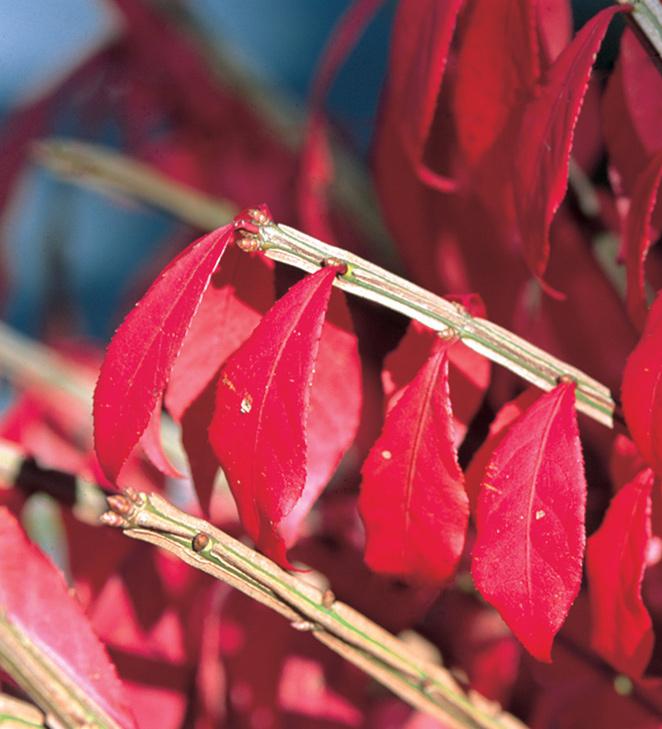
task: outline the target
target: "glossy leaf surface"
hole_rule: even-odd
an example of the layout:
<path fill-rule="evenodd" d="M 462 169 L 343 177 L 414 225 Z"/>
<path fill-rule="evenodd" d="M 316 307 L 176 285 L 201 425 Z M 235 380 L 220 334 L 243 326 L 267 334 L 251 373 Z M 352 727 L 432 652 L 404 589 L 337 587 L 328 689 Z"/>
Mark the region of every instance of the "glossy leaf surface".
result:
<path fill-rule="evenodd" d="M 69 593 L 64 579 L 36 546 L 29 542 L 17 521 L 5 508 L 0 510 L 0 606 L 4 621 L 18 632 L 34 652 L 42 654 L 47 662 L 52 662 L 73 685 L 77 686 L 102 713 L 111 718 L 121 727 L 136 727 L 135 722 L 127 703 L 123 688 L 105 649 L 93 631 L 79 604 Z"/>
<path fill-rule="evenodd" d="M 646 562 L 646 551 L 651 535 L 651 491 L 654 479 L 650 469 L 646 469 L 617 492 L 612 500 L 600 528 L 588 539 L 586 562 L 592 613 L 592 647 L 606 660 L 618 670 L 635 677 L 640 677 L 650 660 L 654 639 L 651 618 L 642 600 L 641 588 Z"/>
<path fill-rule="evenodd" d="M 96 387 L 94 401 L 95 448 L 102 468 L 109 479 L 115 482 L 123 465 L 147 427 L 154 411 L 160 403 L 168 378 L 189 326 L 211 277 L 232 235 L 232 226 L 226 226 L 199 239 L 188 247 L 163 270 L 143 297 L 126 317 L 109 344 Z"/>
<path fill-rule="evenodd" d="M 381 435 L 372 448 L 362 470 L 360 510 L 367 534 L 365 560 L 372 569 L 416 582 L 442 584 L 453 575 L 463 548 L 468 518 L 468 502 L 454 444 L 453 421 L 448 389 L 448 356 L 445 344 L 439 343 L 429 359 L 388 412 Z"/>
<path fill-rule="evenodd" d="M 277 525 L 291 512 L 303 491 L 306 480 L 306 424 L 310 403 L 310 392 L 321 333 L 333 282 L 338 269 L 328 266 L 300 281 L 270 309 L 248 339 L 223 367 L 220 375 L 214 416 L 210 429 L 210 440 L 228 479 L 245 529 L 261 549 L 281 563 L 285 563 L 285 546 Z"/>
<path fill-rule="evenodd" d="M 659 476 L 662 472 L 662 291 L 650 309 L 642 337 L 628 359 L 624 370 L 622 388 L 622 399 L 625 418 L 632 437 L 643 457 Z"/>
<path fill-rule="evenodd" d="M 493 452 L 488 464 L 478 500 L 476 520 L 477 533 L 473 556 L 472 572 L 476 586 L 485 599 L 496 607 L 507 624 L 531 654 L 539 660 L 550 661 L 553 638 L 560 628 L 580 588 L 585 537 L 584 524 L 586 485 L 577 425 L 573 384 L 560 384 L 552 391 L 541 396 L 515 421 Z"/>
<path fill-rule="evenodd" d="M 603 10 L 587 22 L 570 44 L 555 61 L 535 97 L 524 109 L 514 161 L 514 181 L 515 203 L 525 259 L 534 274 L 542 278 L 546 268 L 549 255 L 549 229 L 553 218 L 566 192 L 570 151 L 574 130 L 588 84 L 592 65 L 610 21 L 622 9 L 615 6 Z"/>

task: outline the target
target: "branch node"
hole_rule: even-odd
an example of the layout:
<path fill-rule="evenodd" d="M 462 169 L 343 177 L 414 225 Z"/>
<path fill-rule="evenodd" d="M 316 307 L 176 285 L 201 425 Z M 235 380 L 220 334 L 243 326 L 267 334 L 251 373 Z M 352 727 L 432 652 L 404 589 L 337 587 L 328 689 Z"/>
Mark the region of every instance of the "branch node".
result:
<path fill-rule="evenodd" d="M 119 514 L 113 511 L 107 511 L 102 514 L 99 518 L 101 523 L 107 526 L 118 528 L 125 528 L 129 525 L 126 519 Z"/>
<path fill-rule="evenodd" d="M 198 532 L 194 537 L 192 541 L 192 548 L 194 552 L 198 553 L 203 551 L 210 543 L 210 536 L 203 532 Z"/>
<path fill-rule="evenodd" d="M 322 627 L 316 623 L 308 620 L 298 620 L 291 622 L 291 627 L 298 631 L 303 632 L 310 632 L 318 630 Z"/>
<path fill-rule="evenodd" d="M 336 597 L 332 590 L 326 589 L 322 595 L 321 602 L 324 608 L 329 609 L 332 607 L 336 600 Z"/>

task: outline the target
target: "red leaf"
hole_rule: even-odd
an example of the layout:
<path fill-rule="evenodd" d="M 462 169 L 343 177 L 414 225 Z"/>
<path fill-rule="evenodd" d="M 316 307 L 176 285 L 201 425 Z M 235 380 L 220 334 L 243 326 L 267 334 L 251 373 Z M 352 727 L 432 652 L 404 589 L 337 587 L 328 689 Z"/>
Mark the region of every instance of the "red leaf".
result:
<path fill-rule="evenodd" d="M 654 639 L 651 618 L 642 600 L 641 589 L 646 561 L 646 551 L 651 535 L 651 492 L 654 474 L 647 469 L 620 490 L 612 500 L 601 526 L 588 540 L 586 562 L 593 620 L 592 627 L 592 647 L 606 660 L 618 670 L 637 678 L 642 675 L 651 657 Z"/>
<path fill-rule="evenodd" d="M 154 411 L 159 405 L 173 365 L 201 298 L 232 234 L 233 226 L 225 226 L 199 239 L 188 247 L 163 270 L 144 296 L 127 316 L 111 340 L 98 378 L 94 399 L 95 448 L 102 468 L 110 480 L 115 481 L 123 465 L 147 427 Z"/>
<path fill-rule="evenodd" d="M 435 110 L 457 17 L 462 1 L 457 0 L 441 3 L 436 0 L 403 0 L 398 7 L 391 46 L 388 77 L 382 123 L 385 137 L 379 147 L 388 155 L 390 145 L 401 148 L 419 178 L 431 187 L 441 190 L 454 190 L 455 182 L 431 170 L 424 162 L 425 147 L 432 125 Z"/>
<path fill-rule="evenodd" d="M 476 524 L 477 531 L 472 570 L 476 586 L 485 599 L 496 607 L 513 632 L 535 658 L 549 662 L 553 638 L 560 628 L 580 588 L 582 557 L 585 543 L 584 522 L 586 487 L 576 416 L 573 384 L 560 384 L 553 391 L 544 394 L 517 419 L 492 453 L 478 500 Z"/>
<path fill-rule="evenodd" d="M 30 456 L 34 458 L 44 467 L 78 475 L 86 470 L 86 453 L 78 446 L 72 433 L 73 428 L 67 429 L 57 413 L 35 393 L 28 392 L 24 394 L 4 412 L 0 424 L 0 437 L 17 444 Z"/>
<path fill-rule="evenodd" d="M 3 616 L 32 649 L 43 654 L 51 661 L 105 714 L 110 717 L 121 727 L 135 727 L 135 722 L 125 700 L 123 688 L 103 646 L 92 630 L 78 602 L 70 595 L 64 579 L 44 556 L 26 537 L 15 518 L 4 507 L 0 512 L 0 605 Z"/>
<path fill-rule="evenodd" d="M 189 406 L 181 418 L 182 434 L 182 444 L 187 456 L 193 482 L 200 506 L 204 513 L 209 514 L 211 504 L 214 485 L 219 468 L 218 460 L 209 440 L 208 432 L 214 413 L 218 378 L 213 378 L 206 387 Z"/>
<path fill-rule="evenodd" d="M 547 65 L 553 62 L 560 54 L 571 40 L 573 24 L 571 4 L 569 0 L 539 0 L 536 4 L 541 48 Z"/>
<path fill-rule="evenodd" d="M 288 546 L 295 542 L 300 531 L 301 523 L 328 482 L 343 456 L 356 437 L 359 426 L 362 404 L 361 362 L 359 357 L 357 336 L 352 331 L 351 319 L 343 293 L 333 290 L 331 296 L 327 317 L 323 325 L 313 383 L 307 427 L 307 474 L 305 487 L 297 503 L 281 524 L 281 531 Z"/>
<path fill-rule="evenodd" d="M 422 583 L 441 584 L 450 578 L 455 570 L 464 545 L 468 516 L 468 503 L 453 441 L 454 437 L 448 387 L 448 357 L 445 344 L 439 343 L 432 355 L 387 414 L 382 433 L 371 450 L 362 470 L 363 479 L 359 504 L 367 535 L 365 560 L 372 569 Z"/>
<path fill-rule="evenodd" d="M 644 287 L 645 286 L 644 263 L 651 244 L 651 225 L 653 212 L 655 208 L 662 175 L 662 149 L 650 161 L 638 178 L 634 188 L 624 229 L 623 248 L 625 252 L 627 271 L 627 300 L 628 312 L 635 323 L 642 329 L 645 322 L 647 309 Z"/>
<path fill-rule="evenodd" d="M 172 559 L 171 555 L 157 552 L 143 544 L 135 544 L 131 554 L 105 583 L 101 592 L 88 612 L 95 630 L 103 639 L 118 668 L 140 729 L 177 729 L 183 725 L 194 669 L 193 661 L 187 661 L 186 648 L 187 641 L 193 641 L 200 624 L 187 621 L 177 605 L 186 595 L 170 595 L 165 565 L 178 571 L 180 575 L 192 575 L 188 568 Z"/>
<path fill-rule="evenodd" d="M 179 423 L 187 409 L 217 373 L 220 366 L 248 337 L 274 300 L 274 263 L 259 255 L 249 255 L 232 245 L 224 254 L 222 267 L 214 274 L 194 316 L 170 375 L 165 400 L 168 411 Z"/>
<path fill-rule="evenodd" d="M 140 442 L 145 454 L 150 462 L 163 474 L 172 478 L 183 478 L 184 476 L 170 461 L 163 447 L 161 439 L 161 406 L 162 398 L 160 398 L 150 418 L 150 420 L 141 438 Z"/>
<path fill-rule="evenodd" d="M 448 347 L 449 371 L 449 386 L 453 415 L 455 446 L 459 447 L 475 414 L 480 406 L 490 381 L 491 368 L 489 360 L 468 347 L 459 340 Z M 390 353 L 385 360 L 382 375 L 382 381 L 385 395 L 391 399 L 397 397 L 401 389 L 412 380 L 429 356 L 435 343 L 438 339 L 437 334 L 428 328 L 413 321 L 395 350 Z M 479 316 L 483 314 L 471 310 L 472 315 Z"/>
<path fill-rule="evenodd" d="M 229 481 L 245 529 L 259 547 L 282 564 L 286 564 L 285 548 L 279 524 L 295 506 L 303 491 L 306 479 L 306 422 L 310 405 L 310 391 L 322 328 L 337 267 L 326 267 L 299 282 L 267 312 L 249 338 L 222 368 L 216 400 L 216 410 L 209 432 L 211 442 Z"/>
<path fill-rule="evenodd" d="M 662 473 L 662 292 L 660 292 L 649 312 L 645 328 L 639 342 L 627 360 L 623 375 L 622 392 L 622 399 L 625 418 L 632 437 L 643 457 L 659 476 Z"/>
<path fill-rule="evenodd" d="M 588 84 L 592 65 L 610 21 L 616 13 L 624 11 L 622 7 L 613 6 L 603 10 L 584 25 L 572 42 L 561 54 L 552 66 L 537 95 L 524 109 L 515 154 L 513 175 L 516 209 L 524 256 L 532 272 L 539 277 L 543 277 L 549 256 L 549 227 L 566 191 L 569 159 L 574 130 Z"/>
<path fill-rule="evenodd" d="M 232 721 L 225 724 L 240 728 L 307 729 L 314 727 L 329 729 L 345 729 L 365 726 L 358 702 L 365 696 L 366 678 L 355 668 L 302 633 L 295 631 L 272 611 L 237 592 L 232 592 L 222 607 L 220 627 L 220 648 L 226 672 L 227 688 L 227 704 Z"/>
<path fill-rule="evenodd" d="M 508 427 L 540 396 L 540 391 L 532 387 L 522 392 L 517 398 L 503 405 L 490 425 L 488 435 L 473 457 L 465 473 L 465 489 L 469 498 L 472 512 L 475 512 L 476 505 L 487 467 L 490 461 L 492 454 L 508 432 Z"/>
<path fill-rule="evenodd" d="M 619 58 L 608 83 L 603 102 L 604 130 L 611 169 L 611 181 L 617 193 L 628 197 L 632 194 L 637 180 L 655 153 L 662 148 L 662 125 L 658 122 L 662 116 L 662 78 L 647 50 L 631 29 L 626 27 L 621 38 Z M 662 209 L 657 210 L 654 221 L 656 227 L 662 226 Z"/>
<path fill-rule="evenodd" d="M 614 439 L 612 446 L 612 450 L 609 461 L 609 472 L 613 487 L 614 493 L 619 490 L 625 485 L 634 479 L 640 472 L 646 468 L 646 465 L 634 443 L 626 436 L 622 434 L 618 434 Z"/>
<path fill-rule="evenodd" d="M 458 140 L 469 163 L 474 164 L 489 149 L 502 132 L 512 111 L 523 102 L 539 75 L 539 58 L 534 21 L 535 3 L 521 0 L 474 0 L 469 6 L 463 22 L 465 28 L 457 58 L 457 77 L 454 99 L 454 109 L 458 132 Z"/>

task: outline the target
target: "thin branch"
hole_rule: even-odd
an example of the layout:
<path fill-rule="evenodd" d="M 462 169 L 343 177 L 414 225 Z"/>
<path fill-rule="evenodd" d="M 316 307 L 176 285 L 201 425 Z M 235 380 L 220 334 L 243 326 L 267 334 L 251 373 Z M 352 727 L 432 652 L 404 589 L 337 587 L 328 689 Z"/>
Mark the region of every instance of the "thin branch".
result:
<path fill-rule="evenodd" d="M 33 151 L 34 159 L 61 177 L 85 186 L 100 188 L 103 192 L 116 193 L 140 200 L 167 212 L 201 230 L 210 230 L 222 225 L 234 216 L 238 210 L 231 203 L 207 197 L 193 189 L 180 184 L 175 187 L 168 178 L 153 168 L 121 154 L 97 145 L 70 140 L 50 139 L 34 144 Z"/>
<path fill-rule="evenodd" d="M 42 729 L 46 726 L 44 714 L 34 705 L 26 702 L 4 693 L 0 693 L 0 726 L 4 729 L 21 729 L 32 728 Z"/>
<path fill-rule="evenodd" d="M 577 382 L 577 408 L 592 418 L 611 429 L 615 417 L 620 418 L 615 401 L 607 387 L 580 370 L 556 358 L 503 328 L 484 319 L 471 316 L 466 310 L 342 249 L 331 246 L 291 228 L 268 221 L 260 221 L 258 237 L 246 239 L 246 247 L 250 249 L 261 248 L 268 257 L 308 271 L 316 271 L 326 258 L 336 258 L 351 265 L 348 273 L 334 282 L 338 287 L 362 298 L 377 302 L 439 331 L 451 329 L 470 347 L 542 389 L 549 390 L 556 385 L 560 377 L 570 377 Z M 115 189 L 161 207 L 167 206 L 187 222 L 200 223 L 199 209 L 212 210 L 217 206 L 209 222 L 216 225 L 229 221 L 214 201 L 183 186 L 159 176 L 158 185 L 154 186 L 149 175 L 141 174 L 121 189 L 127 174 L 117 175 L 118 165 L 125 167 L 125 173 L 134 162 L 114 153 L 110 167 L 107 157 L 87 145 L 73 145 L 61 141 L 56 144 L 41 144 L 39 151 L 41 161 L 54 169 L 63 170 L 62 160 L 69 160 L 68 174 L 81 183 L 85 178 L 78 177 L 80 168 L 93 175 L 95 183 L 106 183 Z M 167 187 L 167 196 L 162 195 Z"/>
<path fill-rule="evenodd" d="M 562 377 L 571 377 L 577 384 L 577 408 L 595 420 L 612 428 L 616 404 L 608 388 L 582 371 L 558 359 L 505 329 L 487 320 L 472 316 L 461 306 L 450 302 L 347 251 L 327 244 L 287 226 L 274 223 L 255 210 L 251 223 L 257 227 L 257 234 L 248 233 L 238 244 L 246 250 L 262 250 L 269 258 L 292 265 L 309 272 L 316 271 L 329 259 L 348 265 L 348 273 L 337 277 L 334 283 L 338 288 L 396 311 L 442 333 L 450 332 L 459 336 L 466 345 L 545 391 L 552 389 Z"/>
<path fill-rule="evenodd" d="M 283 570 L 270 560 L 205 521 L 180 511 L 157 494 L 137 493 L 128 489 L 123 496 L 109 497 L 111 510 L 101 518 L 105 524 L 123 528 L 128 536 L 154 544 L 172 553 L 189 564 L 227 583 L 285 617 L 295 629 L 310 632 L 315 638 L 359 667 L 413 706 L 458 729 L 522 729 L 523 725 L 514 717 L 482 698 L 465 694 L 448 671 L 439 665 L 423 659 L 404 643 L 344 603 L 337 601 L 330 590 L 324 591 Z"/>

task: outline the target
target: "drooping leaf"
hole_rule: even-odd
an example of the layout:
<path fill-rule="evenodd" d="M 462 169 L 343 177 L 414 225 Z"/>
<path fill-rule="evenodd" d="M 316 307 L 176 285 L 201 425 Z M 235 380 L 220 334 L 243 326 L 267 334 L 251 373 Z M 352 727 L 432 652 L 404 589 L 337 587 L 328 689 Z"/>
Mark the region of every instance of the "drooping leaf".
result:
<path fill-rule="evenodd" d="M 650 310 L 641 339 L 627 360 L 623 375 L 622 390 L 623 411 L 631 436 L 645 460 L 658 474 L 662 474 L 662 292 L 660 292 Z"/>
<path fill-rule="evenodd" d="M 477 588 L 486 600 L 495 606 L 511 629 L 531 654 L 539 660 L 549 661 L 553 639 L 560 628 L 580 588 L 585 535 L 584 528 L 586 485 L 575 408 L 574 385 L 561 383 L 554 390 L 539 397 L 513 424 L 492 453 L 478 499 L 476 522 L 477 533 L 473 556 L 472 572 Z"/>
<path fill-rule="evenodd" d="M 647 304 L 644 290 L 645 286 L 644 264 L 652 241 L 650 231 L 652 218 L 658 196 L 662 174 L 662 149 L 650 161 L 637 180 L 632 195 L 624 229 L 623 248 L 625 252 L 627 271 L 627 304 L 630 317 L 642 329 L 646 318 Z"/>
<path fill-rule="evenodd" d="M 452 0 L 442 3 L 432 0 L 404 0 L 399 5 L 394 24 L 394 31 L 391 43 L 389 66 L 382 119 L 382 139 L 379 145 L 381 154 L 396 154 L 388 149 L 393 146 L 402 151 L 419 179 L 432 188 L 443 190 L 454 190 L 455 182 L 447 177 L 432 170 L 425 162 L 425 147 L 431 129 L 438 96 L 445 70 L 451 41 L 462 0 Z"/>
<path fill-rule="evenodd" d="M 362 469 L 362 481 L 359 507 L 367 534 L 365 560 L 372 569 L 424 584 L 441 584 L 449 579 L 455 570 L 464 545 L 468 516 L 468 502 L 454 444 L 453 423 L 448 388 L 448 356 L 445 343 L 440 342 L 429 359 L 387 414 L 382 433 L 372 448 Z"/>
<path fill-rule="evenodd" d="M 518 397 L 504 404 L 497 413 L 490 425 L 488 435 L 480 447 L 475 453 L 465 473 L 465 486 L 471 507 L 471 511 L 474 513 L 481 487 L 484 481 L 486 469 L 490 461 L 492 454 L 508 431 L 508 427 L 539 397 L 540 393 L 536 388 L 531 387 L 521 393 Z"/>
<path fill-rule="evenodd" d="M 513 165 L 513 176 L 515 204 L 524 257 L 532 272 L 541 279 L 544 274 L 549 256 L 549 229 L 553 218 L 566 192 L 570 151 L 574 130 L 588 84 L 592 65 L 610 21 L 622 8 L 614 6 L 603 10 L 587 22 L 550 68 L 545 80 L 532 100 L 523 111 Z"/>
<path fill-rule="evenodd" d="M 589 539 L 587 545 L 586 562 L 592 613 L 592 646 L 601 656 L 618 670 L 637 678 L 642 675 L 651 657 L 654 639 L 651 618 L 642 600 L 641 589 L 646 561 L 646 551 L 651 535 L 651 494 L 653 475 L 650 469 L 646 469 L 614 495 L 601 526 Z"/>
<path fill-rule="evenodd" d="M 163 270 L 143 297 L 127 316 L 111 340 L 97 382 L 94 399 L 95 448 L 102 468 L 111 481 L 116 481 L 120 470 L 147 427 L 154 411 L 161 401 L 171 370 L 189 326 L 211 277 L 232 235 L 232 226 L 225 226 L 199 239 L 188 247 Z"/>
<path fill-rule="evenodd" d="M 297 504 L 281 523 L 281 530 L 287 545 L 292 545 L 298 537 L 302 522 L 325 487 L 342 458 L 357 435 L 362 407 L 362 392 L 361 363 L 358 350 L 358 340 L 352 329 L 351 317 L 343 294 L 339 291 L 332 290 L 327 316 L 322 329 L 310 401 L 310 411 L 307 422 L 307 453 L 306 484 Z"/>
<path fill-rule="evenodd" d="M 120 727 L 136 727 L 135 721 L 126 701 L 124 690 L 106 651 L 92 629 L 79 604 L 70 594 L 62 576 L 35 546 L 29 542 L 16 520 L 5 508 L 0 510 L 0 610 L 6 627 L 2 629 L 10 631 L 57 674 L 61 673 L 70 684 L 82 693 L 88 706 L 99 717 L 108 717 Z"/>
<path fill-rule="evenodd" d="M 168 410 L 182 426 L 182 441 L 199 501 L 204 512 L 208 514 L 214 480 L 219 467 L 218 461 L 208 439 L 208 429 L 213 415 L 217 377 L 220 366 L 248 337 L 274 300 L 274 268 L 272 262 L 261 256 L 249 255 L 232 246 L 224 255 L 222 268 L 214 274 L 195 315 L 171 373 L 165 398 Z"/>
<path fill-rule="evenodd" d="M 270 309 L 248 339 L 225 364 L 221 370 L 216 401 L 216 409 L 209 433 L 211 442 L 230 484 L 244 528 L 260 548 L 281 564 L 286 564 L 284 541 L 278 528 L 281 521 L 295 506 L 303 491 L 306 480 L 306 422 L 310 405 L 310 392 L 322 328 L 334 278 L 338 271 L 337 267 L 326 267 L 300 281 Z"/>
<path fill-rule="evenodd" d="M 526 100 L 526 96 L 538 78 L 539 70 L 538 42 L 534 20 L 535 3 L 525 0 L 503 0 L 497 3 L 490 0 L 474 0 L 467 5 L 463 31 L 457 58 L 457 74 L 453 104 L 458 133 L 458 141 L 470 165 L 474 164 L 492 145 L 501 133 L 514 109 Z"/>

